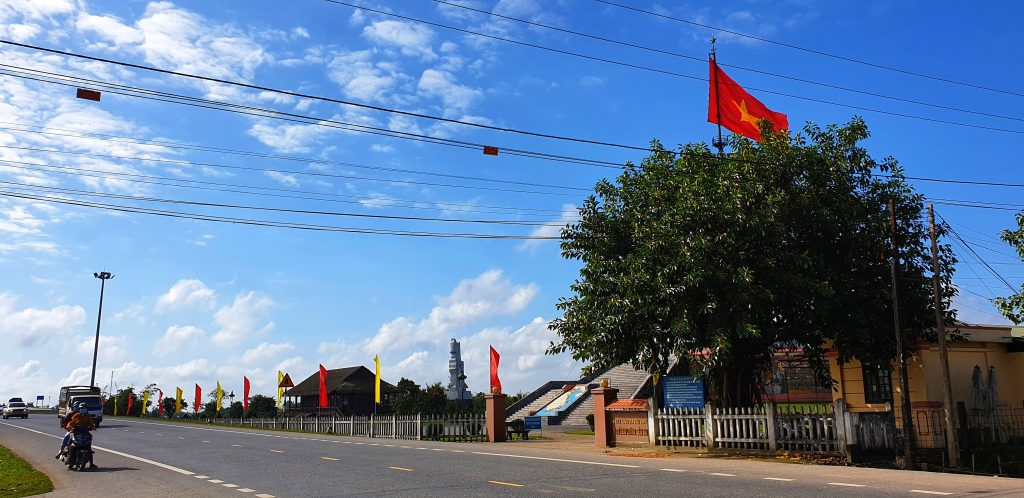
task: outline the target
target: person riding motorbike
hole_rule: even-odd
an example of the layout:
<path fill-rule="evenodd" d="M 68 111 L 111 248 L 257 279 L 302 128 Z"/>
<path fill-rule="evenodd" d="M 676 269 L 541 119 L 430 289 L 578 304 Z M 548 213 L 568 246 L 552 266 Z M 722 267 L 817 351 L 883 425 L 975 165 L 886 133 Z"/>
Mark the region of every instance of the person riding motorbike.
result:
<path fill-rule="evenodd" d="M 73 410 L 64 428 L 68 431 L 64 438 L 59 453 L 54 457 L 58 459 L 66 454 L 67 448 L 71 443 L 76 427 L 85 428 L 89 430 L 95 429 L 95 423 L 92 418 L 87 412 L 86 407 L 83 403 L 74 403 Z M 90 455 L 90 468 L 97 468 L 92 459 L 92 455 Z"/>

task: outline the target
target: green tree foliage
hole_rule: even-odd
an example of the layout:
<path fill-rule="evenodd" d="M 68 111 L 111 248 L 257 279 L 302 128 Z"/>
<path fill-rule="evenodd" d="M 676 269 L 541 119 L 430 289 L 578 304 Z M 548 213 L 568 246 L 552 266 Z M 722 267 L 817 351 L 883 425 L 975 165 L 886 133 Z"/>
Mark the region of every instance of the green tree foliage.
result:
<path fill-rule="evenodd" d="M 175 408 L 175 397 L 165 397 L 162 401 L 162 405 L 164 409 L 163 416 L 169 418 L 173 418 L 175 415 L 174 407 Z M 181 407 L 182 413 L 187 413 L 188 403 L 184 400 L 182 400 Z"/>
<path fill-rule="evenodd" d="M 1007 318 L 1019 326 L 1024 320 L 1024 285 L 1022 285 L 1018 292 L 1010 296 L 997 298 L 995 302 L 997 309 Z M 1015 247 L 1020 259 L 1024 262 L 1024 211 L 1017 214 L 1016 219 L 1018 226 L 1015 230 L 1013 229 L 1004 230 L 1001 235 L 1002 240 L 1008 244 Z"/>
<path fill-rule="evenodd" d="M 135 393 L 135 387 L 126 387 L 126 388 L 118 390 L 116 394 L 105 402 L 103 406 L 103 411 L 104 415 L 113 415 L 115 402 L 116 402 L 118 416 L 140 416 L 143 409 L 141 395 Z M 132 408 L 130 413 L 127 413 L 128 401 L 129 397 L 132 398 Z M 154 402 L 150 400 L 150 405 Z"/>
<path fill-rule="evenodd" d="M 624 362 L 650 372 L 664 372 L 672 356 L 686 360 L 706 382 L 712 400 L 729 407 L 759 401 L 774 350 L 801 346 L 818 375 L 827 380 L 826 345 L 834 341 L 844 362 L 854 357 L 887 365 L 895 353 L 891 301 L 889 200 L 896 202 L 899 286 L 902 326 L 910 344 L 934 326 L 930 280 L 930 252 L 922 219 L 923 197 L 912 190 L 894 158 L 876 162 L 858 143 L 870 136 L 863 120 L 855 119 L 845 126 L 822 129 L 812 124 L 793 137 L 764 130 L 761 144 L 734 135 L 730 143 L 733 153 L 715 155 L 704 144 L 688 145 L 674 153 L 653 142 L 653 152 L 638 166 L 629 163 L 616 181 L 601 180 L 580 209 L 581 219 L 563 230 L 562 257 L 583 262 L 579 277 L 571 287 L 573 295 L 557 303 L 564 315 L 551 324 L 561 338 L 548 349 L 551 354 L 569 351 L 593 373 Z M 953 257 L 948 245 L 941 248 L 946 310 L 954 290 L 949 284 Z"/>
<path fill-rule="evenodd" d="M 227 410 L 222 410 L 222 414 L 228 417 L 233 418 L 241 418 L 244 414 L 243 403 L 240 401 L 236 401 L 232 403 L 225 409 Z"/>
<path fill-rule="evenodd" d="M 263 395 L 255 395 L 250 397 L 248 417 L 265 418 L 269 418 L 277 416 L 276 398 Z"/>

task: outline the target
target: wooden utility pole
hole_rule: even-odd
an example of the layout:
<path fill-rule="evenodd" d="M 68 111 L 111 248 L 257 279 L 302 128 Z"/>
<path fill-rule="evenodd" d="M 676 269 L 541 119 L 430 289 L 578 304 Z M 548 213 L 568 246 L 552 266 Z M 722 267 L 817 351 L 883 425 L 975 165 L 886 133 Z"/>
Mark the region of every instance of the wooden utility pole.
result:
<path fill-rule="evenodd" d="M 957 435 L 954 422 L 953 403 L 948 355 L 947 339 L 944 324 L 944 317 L 940 281 L 940 267 L 934 217 L 934 206 L 929 203 L 929 227 L 930 231 L 933 273 L 933 288 L 936 329 L 943 384 L 943 409 L 949 466 L 955 468 L 960 467 L 960 458 Z"/>
<path fill-rule="evenodd" d="M 898 256 L 897 245 L 897 236 L 894 201 L 890 199 L 889 204 L 891 227 L 891 248 L 892 252 L 891 271 L 894 327 L 896 338 L 897 355 L 901 397 L 904 445 L 904 459 L 907 470 L 913 467 L 913 435 L 912 418 L 907 365 L 902 333 L 900 324 L 898 294 L 897 261 Z"/>

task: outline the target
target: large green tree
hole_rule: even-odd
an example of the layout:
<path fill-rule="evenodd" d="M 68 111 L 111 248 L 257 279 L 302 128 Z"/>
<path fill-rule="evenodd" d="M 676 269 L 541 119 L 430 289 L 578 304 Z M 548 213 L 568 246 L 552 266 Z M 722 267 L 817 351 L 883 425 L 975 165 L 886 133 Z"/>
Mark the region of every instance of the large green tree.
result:
<path fill-rule="evenodd" d="M 669 151 L 655 141 L 652 153 L 638 166 L 629 163 L 616 181 L 602 180 L 580 209 L 580 220 L 563 230 L 562 255 L 583 263 L 570 297 L 558 301 L 563 316 L 551 324 L 560 337 L 548 350 L 552 353 L 571 351 L 576 359 L 587 362 L 591 373 L 626 361 L 648 372 L 664 372 L 672 357 L 683 359 L 707 382 L 712 400 L 725 405 L 742 405 L 759 401 L 773 352 L 781 348 L 801 347 L 823 380 L 827 380 L 826 345 L 835 343 L 844 362 L 854 356 L 887 365 L 895 354 L 890 273 L 889 200 L 895 201 L 901 324 L 910 345 L 934 326 L 927 227 L 922 221 L 923 197 L 912 190 L 895 159 L 874 160 L 859 143 L 870 135 L 862 119 L 855 119 L 843 127 L 808 125 L 800 135 L 774 134 L 765 127 L 760 144 L 733 136 L 730 153 L 718 155 L 700 143 Z M 954 289 L 949 284 L 953 257 L 949 248 L 943 245 L 940 258 L 946 311 Z"/>
<path fill-rule="evenodd" d="M 1007 297 L 996 298 L 995 303 L 997 308 L 1003 315 L 1016 324 L 1020 325 L 1024 320 L 1024 285 L 1022 285 L 1018 292 Z M 1017 214 L 1016 219 L 1018 226 L 1016 229 L 1012 229 L 1004 230 L 1001 235 L 1002 240 L 1015 247 L 1021 261 L 1024 261 L 1024 211 Z"/>

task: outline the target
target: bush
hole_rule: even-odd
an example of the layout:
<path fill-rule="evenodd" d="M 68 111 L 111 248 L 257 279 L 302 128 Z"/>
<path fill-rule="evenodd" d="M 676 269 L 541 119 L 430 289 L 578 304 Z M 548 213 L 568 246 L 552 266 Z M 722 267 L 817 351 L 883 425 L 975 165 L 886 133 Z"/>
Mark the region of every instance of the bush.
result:
<path fill-rule="evenodd" d="M 595 423 L 594 414 L 588 414 L 586 417 L 587 422 L 589 425 L 591 431 L 595 431 Z"/>

